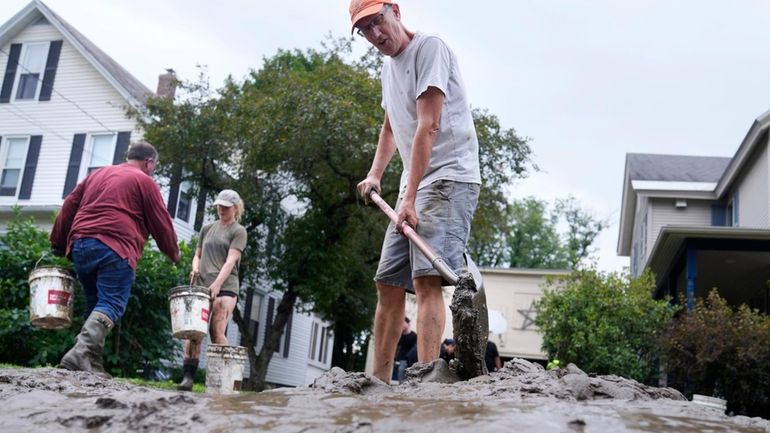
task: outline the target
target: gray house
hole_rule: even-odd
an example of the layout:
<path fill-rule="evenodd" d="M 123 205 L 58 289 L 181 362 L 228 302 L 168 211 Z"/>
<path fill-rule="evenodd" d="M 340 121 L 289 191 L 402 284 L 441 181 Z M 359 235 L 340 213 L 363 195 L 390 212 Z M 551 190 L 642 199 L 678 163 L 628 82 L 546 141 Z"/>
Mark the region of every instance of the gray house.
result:
<path fill-rule="evenodd" d="M 692 307 L 695 297 L 705 297 L 711 288 L 718 288 L 720 295 L 733 305 L 745 304 L 768 313 L 768 281 L 770 277 L 770 159 L 768 152 L 768 128 L 770 124 L 770 111 L 755 120 L 733 157 L 684 156 L 680 155 L 627 154 L 626 160 L 617 252 L 621 256 L 630 256 L 631 275 L 638 276 L 648 267 L 656 275 L 656 288 L 653 295 L 657 298 L 685 296 L 688 307 Z"/>

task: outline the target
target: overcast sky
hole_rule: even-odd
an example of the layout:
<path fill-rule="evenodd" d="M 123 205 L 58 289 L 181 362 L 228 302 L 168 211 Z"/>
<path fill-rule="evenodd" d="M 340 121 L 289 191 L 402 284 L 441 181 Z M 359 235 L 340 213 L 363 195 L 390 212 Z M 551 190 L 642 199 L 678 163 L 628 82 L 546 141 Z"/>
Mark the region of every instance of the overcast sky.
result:
<path fill-rule="evenodd" d="M 648 0 L 562 1 L 480 0 L 474 2 L 449 0 L 404 0 L 400 2 L 403 21 L 408 28 L 441 35 L 457 54 L 472 105 L 498 116 L 503 126 L 531 138 L 535 161 L 544 171 L 516 184 L 513 194 L 517 197 L 529 195 L 548 200 L 573 195 L 598 218 L 608 218 L 612 226 L 598 239 L 600 269 L 621 270 L 629 260 L 616 254 L 621 187 L 626 152 L 721 156 L 733 156 L 754 119 L 770 108 L 770 56 L 766 55 L 770 32 L 770 2 L 762 0 L 723 1 L 709 0 Z M 350 29 L 347 0 L 300 0 L 275 2 L 246 0 L 48 0 L 44 2 L 154 91 L 159 73 L 173 67 L 181 79 L 195 79 L 197 63 L 207 65 L 213 86 L 218 86 L 229 73 L 239 80 L 279 49 L 318 48 L 326 35 L 347 36 Z M 0 22 L 5 22 L 29 2 L 24 0 L 2 0 Z"/>

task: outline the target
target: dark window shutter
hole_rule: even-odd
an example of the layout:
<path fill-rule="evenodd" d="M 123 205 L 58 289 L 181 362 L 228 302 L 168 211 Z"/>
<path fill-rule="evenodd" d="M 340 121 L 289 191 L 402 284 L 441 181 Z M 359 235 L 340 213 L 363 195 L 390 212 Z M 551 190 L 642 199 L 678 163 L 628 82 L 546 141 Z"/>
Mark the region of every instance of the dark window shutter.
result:
<path fill-rule="evenodd" d="M 726 207 L 721 204 L 713 204 L 711 207 L 711 226 L 726 226 Z"/>
<path fill-rule="evenodd" d="M 264 336 L 265 342 L 268 338 L 269 331 L 272 326 L 273 316 L 273 312 L 275 305 L 275 298 L 268 298 L 267 313 L 265 323 L 265 338 Z"/>
<path fill-rule="evenodd" d="M 131 133 L 130 131 L 126 132 L 119 132 L 117 138 L 116 146 L 113 161 L 113 165 L 117 165 L 125 162 L 127 152 L 129 144 Z"/>
<path fill-rule="evenodd" d="M 288 359 L 289 355 L 289 350 L 291 335 L 292 322 L 293 316 L 293 312 L 290 314 L 286 324 L 286 328 L 284 336 L 284 340 L 283 357 Z"/>
<path fill-rule="evenodd" d="M 21 199 L 28 199 L 31 197 L 31 193 L 36 171 L 37 164 L 41 146 L 42 139 L 42 135 L 34 135 L 36 136 L 31 136 L 25 164 L 25 167 L 18 198 Z"/>
<path fill-rule="evenodd" d="M 174 172 L 172 176 L 172 180 L 170 185 L 170 189 L 167 207 L 169 213 L 174 219 L 176 216 L 177 205 L 179 200 L 179 192 L 180 192 L 182 168 L 180 164 L 174 168 Z M 247 305 L 250 307 L 250 304 Z"/>
<path fill-rule="evenodd" d="M 10 100 L 14 82 L 21 50 L 22 46 L 21 44 L 11 44 L 8 61 L 1 89 L 0 90 L 0 103 L 8 103 Z"/>
<path fill-rule="evenodd" d="M 46 65 L 42 82 L 42 86 L 39 98 L 39 101 L 50 101 L 59 59 L 62 46 L 62 40 L 57 41 L 52 41 L 50 45 Z"/>
<path fill-rule="evenodd" d="M 78 178 L 86 136 L 86 134 L 74 134 L 73 141 L 63 193 L 63 198 L 67 196 L 76 186 Z"/>

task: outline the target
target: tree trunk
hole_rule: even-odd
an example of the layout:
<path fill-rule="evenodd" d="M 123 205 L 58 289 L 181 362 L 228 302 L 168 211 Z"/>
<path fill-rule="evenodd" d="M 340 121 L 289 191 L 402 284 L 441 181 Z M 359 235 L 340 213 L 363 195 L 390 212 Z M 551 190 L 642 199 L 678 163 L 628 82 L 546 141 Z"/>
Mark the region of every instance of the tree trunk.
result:
<path fill-rule="evenodd" d="M 353 333 L 351 327 L 346 324 L 338 322 L 335 322 L 334 327 L 334 342 L 332 360 L 332 366 L 336 366 L 348 371 L 353 371 L 355 368 L 355 363 L 356 357 L 353 351 L 353 346 L 354 342 Z"/>
<path fill-rule="evenodd" d="M 244 380 L 244 388 L 256 391 L 262 391 L 267 388 L 266 379 L 267 369 L 275 349 L 279 344 L 287 322 L 293 311 L 298 295 L 294 290 L 288 289 L 283 295 L 278 305 L 272 324 L 264 324 L 267 328 L 267 335 L 258 354 L 256 353 L 256 349 L 253 345 L 253 338 L 243 317 L 238 309 L 234 310 L 233 317 L 242 335 L 246 340 L 246 346 L 249 355 L 250 375 L 248 380 Z"/>

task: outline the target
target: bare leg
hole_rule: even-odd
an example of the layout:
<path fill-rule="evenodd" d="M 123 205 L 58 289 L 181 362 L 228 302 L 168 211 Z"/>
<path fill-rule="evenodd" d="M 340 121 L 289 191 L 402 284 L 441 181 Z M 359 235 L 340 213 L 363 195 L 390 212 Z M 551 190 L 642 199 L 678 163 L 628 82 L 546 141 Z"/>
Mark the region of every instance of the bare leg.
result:
<path fill-rule="evenodd" d="M 217 297 L 213 303 L 211 323 L 210 328 L 211 333 L 210 337 L 213 344 L 224 345 L 228 345 L 229 343 L 226 337 L 225 332 L 231 314 L 237 302 L 237 298 L 226 296 L 221 297 Z"/>
<path fill-rule="evenodd" d="M 189 340 L 185 340 L 184 345 L 184 359 L 198 359 L 200 354 L 202 340 L 203 339 Z"/>
<path fill-rule="evenodd" d="M 441 286 L 441 277 L 435 276 L 428 276 L 413 279 L 418 310 L 417 319 L 418 338 L 417 343 L 418 361 L 422 363 L 430 363 L 438 358 L 446 319 L 444 301 Z"/>
<path fill-rule="evenodd" d="M 395 352 L 404 322 L 405 312 L 405 292 L 403 288 L 377 283 L 378 297 L 378 303 L 376 309 L 374 323 L 374 364 L 373 375 L 386 383 L 390 383 L 394 365 Z"/>

